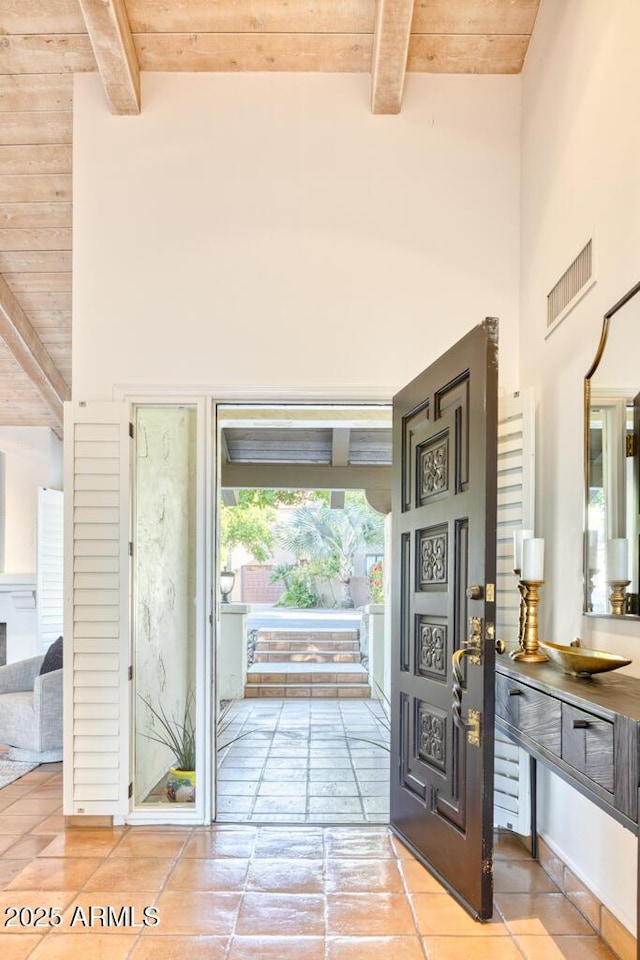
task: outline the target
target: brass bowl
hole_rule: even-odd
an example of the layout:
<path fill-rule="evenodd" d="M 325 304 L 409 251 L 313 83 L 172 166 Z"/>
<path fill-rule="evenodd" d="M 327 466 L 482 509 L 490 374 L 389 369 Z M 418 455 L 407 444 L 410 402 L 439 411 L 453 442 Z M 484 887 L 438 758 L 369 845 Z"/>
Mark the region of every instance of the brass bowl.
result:
<path fill-rule="evenodd" d="M 594 674 L 614 670 L 630 664 L 631 660 L 611 653 L 578 647 L 556 644 L 546 641 L 539 641 L 539 645 L 554 663 L 558 664 L 565 673 L 578 677 L 589 677 Z"/>

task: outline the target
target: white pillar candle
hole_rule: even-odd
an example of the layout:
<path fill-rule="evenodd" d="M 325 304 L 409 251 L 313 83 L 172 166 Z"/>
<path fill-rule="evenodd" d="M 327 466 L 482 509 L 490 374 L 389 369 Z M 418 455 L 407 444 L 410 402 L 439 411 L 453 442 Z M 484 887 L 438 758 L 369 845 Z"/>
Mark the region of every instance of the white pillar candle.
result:
<path fill-rule="evenodd" d="M 524 540 L 533 538 L 534 531 L 529 529 L 519 529 L 514 532 L 513 537 L 514 559 L 514 569 L 522 571 L 523 551 L 523 542 Z"/>
<path fill-rule="evenodd" d="M 522 575 L 522 580 L 527 581 L 543 581 L 544 577 L 544 539 L 540 538 L 526 538 L 523 542 Z"/>
<path fill-rule="evenodd" d="M 614 538 L 607 541 L 607 568 L 606 577 L 608 581 L 624 581 L 628 579 L 628 541 L 624 538 Z"/>
<path fill-rule="evenodd" d="M 588 530 L 588 564 L 589 570 L 598 570 L 598 565 L 597 553 L 598 549 L 598 534 L 596 530 Z"/>

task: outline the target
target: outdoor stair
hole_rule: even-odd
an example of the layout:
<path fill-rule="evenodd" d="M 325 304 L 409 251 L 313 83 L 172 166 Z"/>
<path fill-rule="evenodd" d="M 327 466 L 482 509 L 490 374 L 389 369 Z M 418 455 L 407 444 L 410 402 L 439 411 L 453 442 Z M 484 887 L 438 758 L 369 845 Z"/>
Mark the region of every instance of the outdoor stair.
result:
<path fill-rule="evenodd" d="M 258 634 L 254 651 L 254 662 L 248 670 L 245 697 L 279 697 L 369 698 L 371 694 L 367 671 L 362 665 L 357 631 L 289 631 L 261 630 Z"/>

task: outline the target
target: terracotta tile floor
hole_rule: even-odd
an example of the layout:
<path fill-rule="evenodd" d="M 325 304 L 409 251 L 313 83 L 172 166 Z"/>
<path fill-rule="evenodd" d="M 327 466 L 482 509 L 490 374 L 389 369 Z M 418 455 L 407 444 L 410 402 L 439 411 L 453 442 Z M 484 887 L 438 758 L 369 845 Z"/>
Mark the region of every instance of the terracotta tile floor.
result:
<path fill-rule="evenodd" d="M 511 834 L 496 838 L 496 914 L 491 924 L 474 923 L 384 826 L 335 826 L 217 825 L 210 828 L 161 827 L 66 829 L 60 812 L 61 774 L 59 765 L 44 765 L 0 791 L 0 887 L 0 952 L 4 960 L 125 960 L 389 960 L 563 960 L 614 960 L 583 918 Z M 39 907 L 62 920 L 59 926 L 35 926 Z M 144 926 L 145 911 L 159 923 Z"/>
<path fill-rule="evenodd" d="M 218 753 L 217 822 L 302 823 L 388 823 L 389 772 L 388 731 L 378 701 L 317 699 L 286 700 L 269 698 L 243 700 L 234 705 L 225 719 L 228 723 L 221 738 L 228 746 Z"/>

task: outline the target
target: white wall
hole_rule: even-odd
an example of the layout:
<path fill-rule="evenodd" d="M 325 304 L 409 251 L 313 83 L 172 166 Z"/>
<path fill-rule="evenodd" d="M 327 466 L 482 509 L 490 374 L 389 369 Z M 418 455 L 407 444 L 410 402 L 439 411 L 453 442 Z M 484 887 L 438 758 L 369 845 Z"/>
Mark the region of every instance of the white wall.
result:
<path fill-rule="evenodd" d="M 4 457 L 5 497 L 5 522 L 4 571 L 8 573 L 34 572 L 36 568 L 37 494 L 38 487 L 50 487 L 61 490 L 61 451 L 62 445 L 49 428 L 36 428 L 0 427 L 0 452 Z"/>
<path fill-rule="evenodd" d="M 397 117 L 372 116 L 368 106 L 369 78 L 358 75 L 217 74 L 143 75 L 143 113 L 134 119 L 110 116 L 98 76 L 76 74 L 74 98 L 74 398 L 110 399 L 115 385 L 208 385 L 215 388 L 290 397 L 299 394 L 386 399 L 485 315 L 500 316 L 502 369 L 507 386 L 517 381 L 519 226 L 519 78 L 411 76 L 403 112 Z"/>
<path fill-rule="evenodd" d="M 597 348 L 603 314 L 640 276 L 640 125 L 635 121 L 640 107 L 640 76 L 636 40 L 640 24 L 640 7 L 635 0 L 543 0 L 523 73 L 522 202 L 521 383 L 536 389 L 539 400 L 539 472 L 537 480 L 537 532 L 547 540 L 546 583 L 542 592 L 541 615 L 548 638 L 565 644 L 579 634 L 594 646 L 634 656 L 630 672 L 640 677 L 640 631 L 637 624 L 608 628 L 611 621 L 582 618 L 583 440 L 583 379 Z M 635 839 L 557 779 L 541 770 L 541 830 L 577 873 L 630 929 L 635 929 Z M 598 282 L 545 342 L 546 295 L 589 238 L 594 237 Z"/>
<path fill-rule="evenodd" d="M 0 574 L 4 574 L 4 586 L 0 583 L 0 622 L 7 622 L 7 661 L 11 661 L 34 655 L 37 651 L 37 618 L 34 602 L 28 600 L 29 586 L 19 592 L 22 596 L 13 600 L 7 582 L 12 574 L 29 574 L 33 576 L 33 590 L 35 590 L 38 503 L 38 487 L 62 488 L 61 465 L 62 445 L 49 428 L 36 428 L 0 427 L 0 452 L 3 461 L 4 483 L 4 502 L 0 502 L 0 514 L 4 515 L 4 567 L 0 566 Z M 0 536 L 3 527 L 0 521 Z"/>

